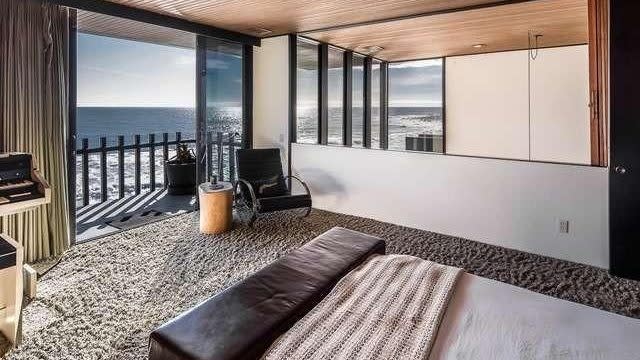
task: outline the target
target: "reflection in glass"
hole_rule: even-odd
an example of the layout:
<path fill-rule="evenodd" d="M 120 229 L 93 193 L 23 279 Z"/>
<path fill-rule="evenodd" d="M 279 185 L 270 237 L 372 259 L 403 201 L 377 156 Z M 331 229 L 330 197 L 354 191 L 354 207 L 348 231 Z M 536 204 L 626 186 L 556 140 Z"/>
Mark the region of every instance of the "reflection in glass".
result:
<path fill-rule="evenodd" d="M 339 145 L 343 145 L 343 56 L 343 51 L 337 48 L 329 47 L 328 56 L 328 144 Z"/>
<path fill-rule="evenodd" d="M 442 91 L 442 59 L 430 59 L 389 64 L 389 149 L 434 152 L 443 153 Z"/>
<path fill-rule="evenodd" d="M 319 66 L 318 61 L 318 44 L 313 42 L 299 38 L 297 42 L 297 142 L 302 143 L 318 143 L 318 70 Z"/>
<path fill-rule="evenodd" d="M 363 123 L 364 111 L 364 94 L 363 90 L 364 84 L 364 57 L 356 54 L 353 55 L 352 76 L 352 147 L 362 147 L 364 143 Z"/>
<path fill-rule="evenodd" d="M 206 130 L 207 134 L 203 134 L 209 148 L 207 155 L 211 154 L 212 158 L 207 160 L 210 174 L 226 179 L 230 179 L 230 159 L 235 158 L 235 154 L 229 156 L 229 143 L 234 143 L 235 148 L 241 147 L 242 141 L 243 126 L 242 117 L 242 45 L 211 38 L 208 38 L 206 44 Z M 222 154 L 218 153 L 216 144 L 222 136 L 222 144 L 224 144 Z M 217 158 L 222 155 L 222 161 Z M 223 169 L 218 169 L 221 164 Z"/>

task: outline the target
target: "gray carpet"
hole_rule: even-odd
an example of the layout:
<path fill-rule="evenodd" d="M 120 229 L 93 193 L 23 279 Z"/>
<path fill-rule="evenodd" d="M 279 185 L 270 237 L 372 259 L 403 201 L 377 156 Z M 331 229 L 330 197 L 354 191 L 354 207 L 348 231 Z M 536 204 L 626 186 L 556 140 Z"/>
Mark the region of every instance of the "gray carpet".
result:
<path fill-rule="evenodd" d="M 259 220 L 254 230 L 240 225 L 233 231 L 217 237 L 198 234 L 197 214 L 186 214 L 74 247 L 63 258 L 59 265 L 50 270 L 40 281 L 38 297 L 25 308 L 23 322 L 23 345 L 6 353 L 6 359 L 146 359 L 148 334 L 154 328 L 334 226 L 342 226 L 379 236 L 388 240 L 388 252 L 410 254 L 441 263 L 465 268 L 468 272 L 530 289 L 542 293 L 629 316 L 640 318 L 640 283 L 611 277 L 604 270 L 456 238 L 355 217 L 314 210 L 308 219 L 295 218 L 291 213 L 273 214 Z"/>

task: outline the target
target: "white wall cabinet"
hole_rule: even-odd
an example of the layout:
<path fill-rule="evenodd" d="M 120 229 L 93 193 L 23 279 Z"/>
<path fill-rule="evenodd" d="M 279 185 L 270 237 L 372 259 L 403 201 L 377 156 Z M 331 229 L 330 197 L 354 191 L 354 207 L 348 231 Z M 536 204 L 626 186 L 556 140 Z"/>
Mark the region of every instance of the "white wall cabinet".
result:
<path fill-rule="evenodd" d="M 588 45 L 540 49 L 535 60 L 531 61 L 530 73 L 528 65 L 528 50 L 455 57 L 446 58 L 446 133 L 447 153 L 462 155 L 586 164 L 590 162 L 590 132 L 588 98 Z"/>

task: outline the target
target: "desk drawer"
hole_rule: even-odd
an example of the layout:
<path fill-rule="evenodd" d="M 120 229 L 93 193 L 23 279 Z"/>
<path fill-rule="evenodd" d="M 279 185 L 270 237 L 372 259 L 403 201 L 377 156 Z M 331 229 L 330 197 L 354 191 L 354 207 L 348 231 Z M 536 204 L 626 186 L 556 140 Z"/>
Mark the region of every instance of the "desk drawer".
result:
<path fill-rule="evenodd" d="M 2 254 L 0 254 L 0 270 L 16 265 L 16 251 L 8 253 Z"/>

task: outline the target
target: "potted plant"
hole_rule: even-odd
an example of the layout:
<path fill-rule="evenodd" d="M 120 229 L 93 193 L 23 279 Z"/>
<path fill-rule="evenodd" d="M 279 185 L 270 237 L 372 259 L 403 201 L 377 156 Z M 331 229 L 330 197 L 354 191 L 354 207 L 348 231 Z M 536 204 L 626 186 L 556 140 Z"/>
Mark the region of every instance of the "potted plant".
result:
<path fill-rule="evenodd" d="M 167 175 L 167 189 L 169 194 L 176 195 L 195 194 L 196 186 L 196 158 L 192 150 L 188 148 L 186 144 L 178 144 L 176 148 L 176 155 L 172 158 L 165 162 L 165 171 Z"/>

